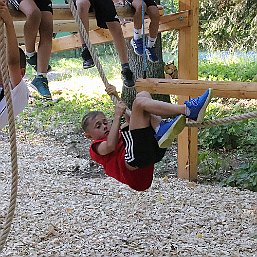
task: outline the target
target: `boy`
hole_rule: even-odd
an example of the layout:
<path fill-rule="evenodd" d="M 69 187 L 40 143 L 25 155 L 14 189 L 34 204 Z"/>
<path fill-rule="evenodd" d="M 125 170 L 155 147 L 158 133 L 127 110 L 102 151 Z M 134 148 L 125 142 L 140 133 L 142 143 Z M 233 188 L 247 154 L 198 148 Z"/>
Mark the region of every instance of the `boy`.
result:
<path fill-rule="evenodd" d="M 128 126 L 124 126 L 120 131 L 120 120 L 123 115 L 126 108 L 124 103 L 120 102 L 116 105 L 113 122 L 110 124 L 104 114 L 99 111 L 90 112 L 83 117 L 82 122 L 82 127 L 86 137 L 93 141 L 90 148 L 90 154 L 92 159 L 103 166 L 106 174 L 127 185 L 133 189 L 139 191 L 143 191 L 150 187 L 153 177 L 154 164 L 162 159 L 165 153 L 166 148 L 171 144 L 173 139 L 184 129 L 186 117 L 193 120 L 202 121 L 207 107 L 211 99 L 211 89 L 208 89 L 202 96 L 185 101 L 185 105 L 179 105 L 153 100 L 148 92 L 144 92 L 138 93 L 136 98 L 133 103 L 131 114 Z M 161 116 L 167 117 L 173 115 L 178 115 L 174 120 L 161 120 Z M 107 88 L 107 94 L 115 94 L 115 90 L 112 85 Z"/>
<path fill-rule="evenodd" d="M 129 67 L 127 50 L 123 34 L 116 11 L 114 4 L 111 0 L 74 0 L 76 4 L 77 8 L 78 14 L 88 34 L 89 30 L 89 21 L 88 12 L 94 10 L 98 26 L 106 29 L 108 28 L 113 38 L 114 43 L 118 53 L 121 64 L 122 69 L 121 74 L 122 74 L 122 78 L 126 87 L 130 88 L 134 86 L 134 77 L 132 72 Z M 83 68 L 89 68 L 94 66 L 94 63 L 90 53 L 87 47 L 82 40 L 83 50 L 82 48 Z"/>
<path fill-rule="evenodd" d="M 29 96 L 29 92 L 26 83 L 22 79 L 25 73 L 26 64 L 26 60 L 24 52 L 18 47 L 18 45 L 14 28 L 12 18 L 10 14 L 7 6 L 4 0 L 0 0 L 0 18 L 4 21 L 6 29 L 7 51 L 7 62 L 9 71 L 10 83 L 13 107 L 14 112 L 14 116 L 16 116 L 24 109 L 27 104 Z M 8 115 L 7 111 L 6 100 L 4 96 L 3 81 L 0 75 L 0 130 L 7 124 L 8 120 Z"/>
<path fill-rule="evenodd" d="M 146 6 L 146 11 L 149 16 L 150 20 L 149 30 L 149 34 L 146 47 L 146 53 L 147 57 L 150 62 L 154 63 L 158 62 L 158 57 L 154 46 L 157 38 L 160 18 L 159 11 L 156 4 L 154 0 L 144 0 L 144 2 Z M 142 56 L 143 54 L 143 49 L 142 26 L 142 0 L 127 0 L 132 6 L 135 10 L 135 13 L 133 17 L 134 25 L 134 35 L 132 39 L 131 40 L 131 44 L 134 50 L 135 54 Z"/>
<path fill-rule="evenodd" d="M 24 36 L 26 51 L 26 55 L 27 61 L 37 72 L 35 77 L 31 83 L 33 87 L 34 87 L 43 98 L 50 99 L 52 98 L 49 90 L 47 77 L 47 73 L 51 68 L 49 64 L 50 57 L 51 53 L 52 44 L 53 28 L 53 15 L 52 4 L 51 0 L 9 0 L 10 4 L 14 6 L 18 10 L 24 13 L 27 19 L 24 26 Z M 40 39 L 38 47 L 38 51 L 36 54 L 35 47 L 36 38 L 39 31 Z"/>

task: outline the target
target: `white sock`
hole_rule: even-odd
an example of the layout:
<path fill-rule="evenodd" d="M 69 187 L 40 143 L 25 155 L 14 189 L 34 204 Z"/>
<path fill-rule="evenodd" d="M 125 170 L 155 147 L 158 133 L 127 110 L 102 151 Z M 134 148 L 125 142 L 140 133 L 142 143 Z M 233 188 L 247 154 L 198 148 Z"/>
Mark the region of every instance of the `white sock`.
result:
<path fill-rule="evenodd" d="M 141 37 L 142 39 L 142 34 L 141 30 L 143 29 L 135 29 L 134 27 L 134 34 L 133 38 L 136 40 L 140 39 Z"/>
<path fill-rule="evenodd" d="M 159 125 L 154 129 L 156 133 L 157 133 L 160 127 L 160 125 Z"/>
<path fill-rule="evenodd" d="M 185 105 L 185 115 L 188 117 L 190 114 L 191 113 L 189 108 Z"/>
<path fill-rule="evenodd" d="M 34 51 L 32 52 L 26 52 L 26 56 L 30 58 L 30 57 L 34 56 L 36 52 Z"/>
<path fill-rule="evenodd" d="M 42 75 L 44 77 L 48 76 L 47 75 L 47 73 L 37 72 L 37 76 Z"/>
<path fill-rule="evenodd" d="M 155 44 L 157 38 L 154 38 L 148 37 L 148 41 L 147 46 L 148 48 L 152 48 Z"/>

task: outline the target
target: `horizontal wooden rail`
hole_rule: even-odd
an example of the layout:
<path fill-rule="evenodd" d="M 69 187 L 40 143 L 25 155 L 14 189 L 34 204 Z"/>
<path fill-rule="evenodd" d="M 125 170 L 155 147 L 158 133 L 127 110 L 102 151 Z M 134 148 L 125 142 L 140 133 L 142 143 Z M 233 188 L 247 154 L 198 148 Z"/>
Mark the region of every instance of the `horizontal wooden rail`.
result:
<path fill-rule="evenodd" d="M 178 29 L 184 27 L 189 27 L 189 11 L 184 11 L 178 13 L 162 16 L 160 18 L 159 32 L 168 31 L 172 29 Z M 79 35 L 71 35 L 59 38 L 53 40 L 52 52 L 57 52 L 62 51 L 69 50 L 81 47 L 81 44 Z M 112 41 L 112 37 L 108 30 L 99 28 L 91 31 L 89 33 L 90 40 L 92 44 L 98 44 L 110 42 Z M 124 26 L 122 26 L 123 34 L 125 38 L 129 38 L 133 36 L 133 28 L 134 26 L 132 21 Z M 149 28 L 150 20 L 146 18 L 145 23 L 145 33 L 148 34 L 149 32 Z"/>
<path fill-rule="evenodd" d="M 68 4 L 62 4 L 64 5 L 57 4 L 53 4 L 53 19 L 56 20 L 74 20 L 73 16 L 72 15 Z M 128 18 L 133 17 L 134 12 L 132 8 L 128 6 L 117 5 L 115 6 L 118 16 L 124 18 Z M 10 8 L 10 12 L 14 20 L 16 21 L 26 20 L 26 19 L 25 15 L 21 12 L 18 11 L 13 8 Z M 160 15 L 163 15 L 164 13 L 163 7 L 159 4 L 158 7 Z M 92 11 L 90 14 L 89 12 L 89 19 L 95 19 L 95 15 Z"/>
<path fill-rule="evenodd" d="M 193 80 L 171 79 L 162 79 L 148 78 L 146 79 L 138 79 L 136 82 L 136 89 L 138 92 L 143 91 L 147 91 L 153 94 L 171 94 L 185 96 L 197 96 L 202 94 L 205 90 L 209 88 L 213 88 L 213 96 L 216 97 L 232 98 L 245 99 L 257 99 L 257 82 L 238 82 L 216 81 L 209 81 Z"/>

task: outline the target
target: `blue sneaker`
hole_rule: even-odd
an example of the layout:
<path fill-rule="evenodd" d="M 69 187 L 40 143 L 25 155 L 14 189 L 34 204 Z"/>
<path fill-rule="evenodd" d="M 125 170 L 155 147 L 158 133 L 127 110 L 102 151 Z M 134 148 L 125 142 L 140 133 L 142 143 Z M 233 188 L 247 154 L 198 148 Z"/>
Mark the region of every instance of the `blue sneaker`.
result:
<path fill-rule="evenodd" d="M 162 148 L 168 148 L 171 144 L 175 138 L 180 133 L 181 133 L 184 128 L 186 123 L 186 119 L 184 115 L 179 115 L 172 119 L 162 120 L 160 124 L 160 127 L 158 131 L 155 136 L 158 142 L 159 147 Z"/>
<path fill-rule="evenodd" d="M 131 45 L 133 48 L 135 54 L 139 56 L 142 56 L 143 54 L 143 39 L 141 38 L 137 40 L 136 40 L 133 38 L 132 37 L 130 44 L 131 42 Z"/>
<path fill-rule="evenodd" d="M 35 77 L 31 83 L 32 85 L 38 92 L 43 98 L 48 99 L 52 99 L 52 97 L 50 91 L 49 92 L 48 82 L 47 78 L 42 75 L 37 75 Z"/>
<path fill-rule="evenodd" d="M 146 54 L 149 61 L 153 63 L 157 63 L 159 60 L 159 59 L 156 53 L 156 48 L 154 47 L 147 47 L 146 50 Z"/>
<path fill-rule="evenodd" d="M 210 88 L 207 90 L 206 90 L 204 94 L 196 98 L 193 98 L 188 101 L 186 101 L 184 102 L 186 106 L 190 111 L 190 115 L 187 116 L 187 118 L 194 120 L 198 122 L 202 122 L 207 107 L 210 102 L 212 95 L 212 89 Z"/>

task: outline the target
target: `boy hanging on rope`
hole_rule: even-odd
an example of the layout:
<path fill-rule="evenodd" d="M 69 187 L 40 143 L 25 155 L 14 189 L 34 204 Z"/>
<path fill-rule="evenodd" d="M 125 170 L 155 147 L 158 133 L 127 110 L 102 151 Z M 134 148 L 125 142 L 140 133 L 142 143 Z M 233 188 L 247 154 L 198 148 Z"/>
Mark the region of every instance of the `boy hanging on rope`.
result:
<path fill-rule="evenodd" d="M 29 96 L 29 92 L 26 83 L 22 79 L 25 73 L 26 65 L 26 60 L 24 52 L 18 47 L 18 45 L 14 28 L 13 21 L 5 1 L 4 0 L 0 0 L 0 17 L 5 24 L 6 29 L 7 51 L 7 62 L 9 71 L 10 83 L 13 107 L 14 111 L 14 116 L 17 116 L 24 109 L 27 104 Z M 0 130 L 7 124 L 8 120 L 7 108 L 6 104 L 6 100 L 4 96 L 3 79 L 0 75 Z"/>
<path fill-rule="evenodd" d="M 111 0 L 74 0 L 77 7 L 78 14 L 88 34 L 89 31 L 89 19 L 88 12 L 94 10 L 98 26 L 106 29 L 108 28 L 113 38 L 114 43 L 118 53 L 122 68 L 121 75 L 122 73 L 122 78 L 126 87 L 134 87 L 134 77 L 132 72 L 129 67 L 127 50 L 123 34 L 116 11 L 114 4 Z M 83 43 L 82 57 L 84 61 L 83 66 L 85 68 L 89 68 L 94 66 L 94 63 L 90 53 L 86 45 Z"/>
<path fill-rule="evenodd" d="M 20 11 L 24 13 L 26 17 L 26 21 L 24 27 L 24 36 L 26 51 L 26 55 L 27 61 L 36 71 L 36 75 L 31 84 L 38 92 L 43 98 L 50 99 L 52 98 L 48 85 L 47 72 L 52 68 L 49 64 L 52 46 L 53 26 L 53 15 L 52 4 L 51 0 L 9 0 L 10 4 L 15 8 Z M 37 53 L 35 49 L 36 38 L 39 31 L 40 38 Z"/>
<path fill-rule="evenodd" d="M 149 31 L 149 35 L 147 41 L 146 49 L 145 49 L 148 60 L 153 63 L 158 62 L 158 57 L 156 53 L 155 44 L 157 38 L 159 26 L 159 23 L 160 17 L 158 8 L 154 0 L 125 0 L 129 3 L 130 3 L 135 10 L 135 13 L 133 17 L 134 27 L 134 35 L 132 39 L 131 40 L 131 45 L 133 48 L 136 55 L 142 56 L 144 50 L 143 46 L 142 29 L 142 2 L 144 2 L 146 7 L 145 9 L 147 14 L 149 15 L 150 20 Z M 113 0 L 116 1 L 118 0 Z"/>
<path fill-rule="evenodd" d="M 100 111 L 93 111 L 86 114 L 82 120 L 82 126 L 85 136 L 93 141 L 90 148 L 90 154 L 92 159 L 103 166 L 106 174 L 127 185 L 133 189 L 139 191 L 143 191 L 150 187 L 152 182 L 153 176 L 154 164 L 162 159 L 165 153 L 166 148 L 170 146 L 173 140 L 183 129 L 185 125 L 185 119 L 187 118 L 201 122 L 205 114 L 205 111 L 211 99 L 212 90 L 208 89 L 202 96 L 186 101 L 184 105 L 179 105 L 153 100 L 148 92 L 144 92 L 138 93 L 133 103 L 130 119 L 126 118 L 127 123 L 120 128 L 120 122 L 121 118 L 124 114 L 126 107 L 122 101 L 116 104 L 112 125 L 107 119 L 105 115 Z M 118 95 L 114 87 L 110 85 L 106 89 L 107 93 L 111 95 Z M 178 115 L 173 119 L 162 120 L 160 116 L 167 117 L 172 115 Z"/>

